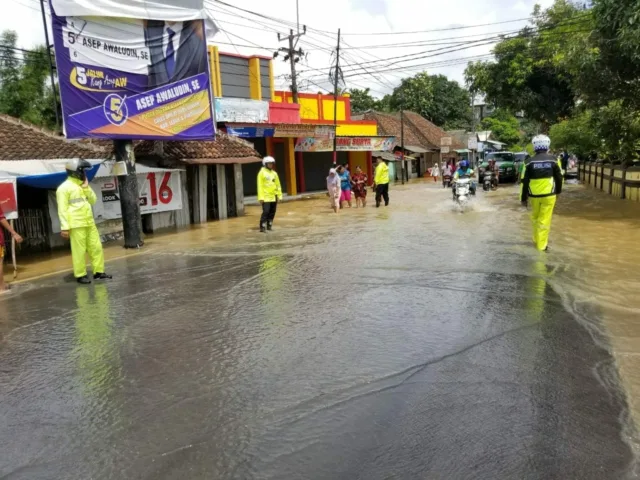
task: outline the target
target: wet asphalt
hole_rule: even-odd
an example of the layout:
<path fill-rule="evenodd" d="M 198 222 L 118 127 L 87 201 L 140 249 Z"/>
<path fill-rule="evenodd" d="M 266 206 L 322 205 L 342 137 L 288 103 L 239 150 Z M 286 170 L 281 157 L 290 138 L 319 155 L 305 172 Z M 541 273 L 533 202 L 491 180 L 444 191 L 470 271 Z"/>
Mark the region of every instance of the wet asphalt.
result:
<path fill-rule="evenodd" d="M 0 300 L 0 479 L 603 479 L 634 478 L 635 458 L 630 447 L 636 437 L 607 341 L 582 322 L 567 298 L 552 288 L 564 271 L 562 251 L 539 255 L 530 245 L 527 218 L 508 186 L 498 195 L 481 195 L 464 214 L 453 209 L 448 192 L 425 184 L 393 189 L 389 208 L 352 209 L 333 216 L 325 198 L 281 205 L 273 233 L 257 234 L 255 209 L 246 218 L 229 221 L 225 231 L 203 229 L 182 243 L 180 235 L 167 247 L 108 264 L 115 280 L 82 288 L 58 275 L 20 286 Z"/>

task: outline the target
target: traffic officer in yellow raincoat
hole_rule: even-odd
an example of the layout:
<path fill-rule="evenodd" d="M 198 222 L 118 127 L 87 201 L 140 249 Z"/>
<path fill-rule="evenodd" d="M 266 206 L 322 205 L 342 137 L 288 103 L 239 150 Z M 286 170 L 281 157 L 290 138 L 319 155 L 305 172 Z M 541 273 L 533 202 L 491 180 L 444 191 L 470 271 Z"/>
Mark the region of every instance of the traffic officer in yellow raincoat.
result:
<path fill-rule="evenodd" d="M 548 153 L 551 141 L 546 135 L 537 135 L 532 141 L 536 154 L 526 166 L 522 177 L 521 202 L 526 205 L 528 199 L 531 204 L 531 218 L 533 230 L 533 240 L 538 250 L 545 252 L 548 248 L 548 241 L 553 211 L 556 201 L 556 197 L 561 193 L 563 182 L 562 171 L 555 158 Z"/>
<path fill-rule="evenodd" d="M 258 174 L 257 181 L 257 185 L 258 199 L 262 207 L 262 214 L 260 220 L 260 232 L 265 232 L 272 229 L 273 222 L 276 214 L 277 202 L 282 199 L 282 190 L 278 174 L 275 169 L 275 159 L 269 155 L 263 158 L 263 166 Z"/>
<path fill-rule="evenodd" d="M 382 158 L 378 156 L 374 176 L 374 183 L 376 208 L 380 208 L 381 200 L 384 198 L 385 206 L 389 206 L 389 168 Z"/>
<path fill-rule="evenodd" d="M 95 224 L 92 208 L 97 199 L 95 194 L 89 185 L 86 170 L 91 168 L 91 164 L 85 160 L 75 159 L 67 162 L 65 166 L 68 176 L 67 180 L 57 189 L 57 201 L 62 237 L 70 239 L 74 274 L 78 283 L 87 284 L 92 283 L 87 275 L 85 253 L 89 254 L 93 270 L 93 277 L 97 280 L 109 279 L 113 278 L 105 273 L 103 251 L 99 233 Z"/>

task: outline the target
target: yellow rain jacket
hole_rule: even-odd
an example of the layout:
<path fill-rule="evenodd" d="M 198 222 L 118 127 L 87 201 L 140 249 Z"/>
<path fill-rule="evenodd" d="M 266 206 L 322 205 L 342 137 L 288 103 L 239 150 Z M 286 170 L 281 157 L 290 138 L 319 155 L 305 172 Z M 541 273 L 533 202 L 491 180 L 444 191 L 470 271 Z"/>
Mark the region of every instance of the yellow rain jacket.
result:
<path fill-rule="evenodd" d="M 529 198 L 538 198 L 551 196 L 561 193 L 563 182 L 562 170 L 554 157 L 547 154 L 537 154 L 531 160 L 529 164 L 525 167 L 522 178 L 521 201 L 525 201 Z"/>
<path fill-rule="evenodd" d="M 374 182 L 377 185 L 389 184 L 389 168 L 387 164 L 383 161 L 376 167 L 375 171 Z"/>
<path fill-rule="evenodd" d="M 521 201 L 526 201 L 530 199 L 531 207 L 531 219 L 533 234 L 533 241 L 539 251 L 543 251 L 547 248 L 553 212 L 556 201 L 556 196 L 561 193 L 563 182 L 562 170 L 553 156 L 546 154 L 538 154 L 532 158 L 530 163 L 525 167 L 522 179 Z"/>
<path fill-rule="evenodd" d="M 58 212 L 62 231 L 67 231 L 76 228 L 93 226 L 95 223 L 92 208 L 97 199 L 95 194 L 90 186 L 85 188 L 82 187 L 82 181 L 73 177 L 69 177 L 57 190 L 57 195 Z"/>
<path fill-rule="evenodd" d="M 269 203 L 270 202 L 275 202 L 282 199 L 282 191 L 279 177 L 276 171 L 264 167 L 258 172 L 257 183 L 258 200 Z"/>
<path fill-rule="evenodd" d="M 66 181 L 58 188 L 57 193 L 58 212 L 62 231 L 69 231 L 72 255 L 72 260 L 75 278 L 79 278 L 87 275 L 85 254 L 89 253 L 94 273 L 105 273 L 104 256 L 99 232 L 95 224 L 92 208 L 97 199 L 95 194 L 90 186 L 83 188 L 81 180 L 69 176 Z"/>

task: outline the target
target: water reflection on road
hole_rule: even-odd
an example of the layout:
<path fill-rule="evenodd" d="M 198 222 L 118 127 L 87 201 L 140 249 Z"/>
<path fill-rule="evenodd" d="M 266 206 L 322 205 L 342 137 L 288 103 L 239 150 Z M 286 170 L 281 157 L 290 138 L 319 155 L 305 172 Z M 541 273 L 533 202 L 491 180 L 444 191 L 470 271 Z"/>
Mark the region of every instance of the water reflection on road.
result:
<path fill-rule="evenodd" d="M 147 478 L 152 479 L 270 478 L 350 479 L 417 478 L 618 478 L 634 476 L 636 431 L 640 342 L 638 277 L 634 269 L 640 259 L 638 208 L 571 184 L 558 204 L 550 254 L 540 254 L 531 247 L 528 221 L 517 201 L 517 190 L 510 186 L 482 195 L 463 214 L 455 210 L 447 190 L 419 183 L 392 190 L 390 208 L 353 209 L 333 215 L 324 198 L 280 205 L 274 232 L 264 236 L 255 231 L 257 210 L 250 210 L 248 217 L 214 224 L 174 236 L 159 250 L 113 263 L 115 281 L 82 289 L 50 277 L 0 301 L 0 443 L 0 478 L 59 479 Z"/>

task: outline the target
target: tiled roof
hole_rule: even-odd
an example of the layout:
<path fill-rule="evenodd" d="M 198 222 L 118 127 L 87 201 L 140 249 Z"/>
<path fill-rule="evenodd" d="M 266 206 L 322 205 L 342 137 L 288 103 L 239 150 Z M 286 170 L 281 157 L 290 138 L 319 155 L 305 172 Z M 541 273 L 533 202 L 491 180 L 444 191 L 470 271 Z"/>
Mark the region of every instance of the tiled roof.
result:
<path fill-rule="evenodd" d="M 364 112 L 364 119 L 377 121 L 378 127 L 378 134 L 381 135 L 395 136 L 399 146 L 401 139 L 401 124 L 399 115 L 383 113 L 374 111 Z M 408 123 L 409 122 L 405 122 L 404 135 L 404 145 L 411 145 L 420 146 L 426 149 L 432 149 L 434 146 L 425 141 L 416 134 Z"/>
<path fill-rule="evenodd" d="M 245 163 L 255 161 L 260 161 L 260 155 L 247 141 L 218 132 L 214 141 L 170 141 L 164 142 L 163 153 L 164 157 L 170 160 L 184 161 L 188 163 Z M 142 141 L 136 145 L 134 151 L 137 156 L 154 154 L 154 141 Z"/>
<path fill-rule="evenodd" d="M 412 145 L 421 146 L 427 149 L 440 149 L 440 139 L 449 135 L 445 131 L 415 112 L 405 111 L 404 114 L 405 124 L 404 141 L 405 145 Z M 377 120 L 380 135 L 396 135 L 399 144 L 400 132 L 400 117 L 399 113 L 391 114 L 371 111 L 364 113 L 364 118 L 368 120 Z M 452 149 L 456 149 L 467 148 L 454 138 L 453 141 Z"/>
<path fill-rule="evenodd" d="M 0 114 L 0 160 L 40 160 L 74 158 L 94 159 L 110 158 L 110 151 L 98 146 L 68 140 L 54 133 L 23 122 L 11 116 Z"/>
<path fill-rule="evenodd" d="M 447 137 L 451 136 L 445 131 L 428 120 L 416 113 L 409 111 L 405 111 L 405 121 L 412 125 L 419 136 L 423 138 L 431 144 L 437 146 L 438 149 L 441 145 L 440 140 L 443 137 Z M 451 150 L 467 148 L 463 145 L 453 136 Z"/>

